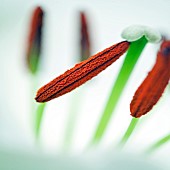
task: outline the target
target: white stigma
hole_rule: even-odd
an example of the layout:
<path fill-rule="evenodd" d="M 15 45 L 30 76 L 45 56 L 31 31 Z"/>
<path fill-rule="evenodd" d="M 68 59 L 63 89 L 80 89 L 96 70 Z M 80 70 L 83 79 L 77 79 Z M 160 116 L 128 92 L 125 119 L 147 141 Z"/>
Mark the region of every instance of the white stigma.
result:
<path fill-rule="evenodd" d="M 162 37 L 160 33 L 154 29 L 151 28 L 147 26 L 137 25 L 133 25 L 131 26 L 130 26 L 124 29 L 121 35 L 122 37 L 123 38 L 130 42 L 136 41 L 137 40 L 144 36 L 145 36 L 145 37 L 148 41 L 149 42 L 153 43 L 157 43 L 161 41 Z"/>

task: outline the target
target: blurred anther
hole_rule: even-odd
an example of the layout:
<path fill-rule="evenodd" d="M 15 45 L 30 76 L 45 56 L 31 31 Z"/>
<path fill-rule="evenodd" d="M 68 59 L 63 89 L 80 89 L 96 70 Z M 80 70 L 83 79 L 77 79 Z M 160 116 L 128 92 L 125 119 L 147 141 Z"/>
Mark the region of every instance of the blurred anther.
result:
<path fill-rule="evenodd" d="M 169 81 L 170 77 L 170 41 L 164 40 L 163 41 L 160 48 L 160 49 L 157 54 L 157 59 L 155 64 L 151 71 L 150 71 L 148 75 L 143 82 L 139 87 L 136 92 L 130 105 L 130 109 L 131 113 L 132 116 L 138 118 L 150 111 L 152 108 L 158 101 L 162 95 Z"/>
<path fill-rule="evenodd" d="M 43 21 L 44 13 L 41 7 L 36 7 L 33 13 L 31 22 L 30 27 L 29 35 L 28 39 L 27 56 L 27 64 L 30 71 L 34 74 L 37 72 L 40 58 L 41 51 L 42 45 L 42 33 Z"/>
<path fill-rule="evenodd" d="M 83 61 L 87 59 L 89 57 L 90 57 L 91 44 L 90 43 L 89 31 L 88 24 L 86 16 L 84 12 L 80 12 L 80 25 L 81 23 L 80 28 L 81 30 L 80 34 L 81 32 L 80 39 L 80 43 L 81 55 L 81 59 L 79 60 Z"/>

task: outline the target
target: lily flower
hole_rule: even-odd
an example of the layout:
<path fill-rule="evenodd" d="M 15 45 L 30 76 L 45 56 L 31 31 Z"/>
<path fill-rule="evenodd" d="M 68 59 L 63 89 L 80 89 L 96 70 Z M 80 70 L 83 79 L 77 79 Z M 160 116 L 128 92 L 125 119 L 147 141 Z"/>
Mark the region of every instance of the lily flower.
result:
<path fill-rule="evenodd" d="M 111 92 L 98 125 L 97 129 L 92 140 L 92 144 L 95 144 L 101 141 L 102 137 L 103 137 L 108 125 L 111 118 L 115 113 L 114 111 L 124 90 L 125 86 L 126 86 L 135 66 L 145 47 L 148 43 L 156 43 L 160 41 L 161 40 L 161 36 L 159 32 L 154 29 L 147 26 L 139 25 L 131 25 L 123 30 L 122 34 L 122 38 L 126 39 L 130 44 L 128 50 L 121 68 L 119 72 L 112 88 Z M 133 119 L 132 124 L 133 128 L 135 123 L 136 125 L 136 119 Z M 127 137 L 126 133 L 125 135 L 125 139 Z M 128 134 L 130 134 L 129 131 Z M 124 142 L 124 137 L 123 140 Z"/>
<path fill-rule="evenodd" d="M 152 69 L 147 76 L 143 82 L 136 91 L 131 103 L 130 106 L 131 115 L 136 118 L 138 118 L 145 114 L 149 112 L 158 101 L 162 95 L 169 81 L 170 77 L 170 41 L 164 40 L 163 41 L 160 48 L 160 49 L 157 54 L 157 57 L 156 62 Z"/>

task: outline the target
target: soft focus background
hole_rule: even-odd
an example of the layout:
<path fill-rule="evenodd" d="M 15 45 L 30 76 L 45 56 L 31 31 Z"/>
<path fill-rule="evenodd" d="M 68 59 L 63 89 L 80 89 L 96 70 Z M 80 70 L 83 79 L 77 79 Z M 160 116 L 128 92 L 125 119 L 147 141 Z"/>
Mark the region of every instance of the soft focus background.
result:
<path fill-rule="evenodd" d="M 83 154 L 87 146 L 93 135 L 115 79 L 124 58 L 124 55 L 115 63 L 108 68 L 98 76 L 89 82 L 72 92 L 48 103 L 43 119 L 40 139 L 37 145 L 33 131 L 33 113 L 31 113 L 31 103 L 34 102 L 35 92 L 37 89 L 74 65 L 79 59 L 79 11 L 86 11 L 89 27 L 89 31 L 91 36 L 92 54 L 99 52 L 105 48 L 122 40 L 121 35 L 122 30 L 126 27 L 133 24 L 147 25 L 156 29 L 166 36 L 170 36 L 170 28 L 169 11 L 170 1 L 166 0 L 145 0 L 141 1 L 129 0 L 68 0 L 17 0 L 13 1 L 7 0 L 0 0 L 0 71 L 1 77 L 0 90 L 0 150 L 3 150 L 2 154 L 7 151 L 12 158 L 11 152 L 28 152 L 41 152 L 52 155 L 63 153 L 63 146 L 66 128 L 73 101 L 74 96 L 80 96 L 80 102 L 74 103 L 78 109 L 77 119 L 75 123 L 74 133 L 69 154 Z M 101 150 L 112 152 L 127 128 L 131 119 L 129 108 L 129 104 L 135 91 L 155 62 L 156 54 L 159 48 L 159 44 L 148 44 L 135 68 L 132 76 L 125 89 L 118 106 L 115 111 L 116 113 L 110 123 L 106 133 L 101 143 L 96 150 L 96 154 Z M 149 114 L 141 119 L 142 125 L 138 127 L 124 149 L 126 153 L 138 155 L 142 154 L 145 149 L 159 139 L 170 132 L 170 106 L 169 108 L 170 95 L 169 86 L 160 101 Z M 42 55 L 41 68 L 36 89 L 33 89 L 33 81 L 26 68 L 25 61 L 26 45 L 31 15 L 33 10 L 38 5 L 42 6 L 45 12 L 43 48 Z M 162 169 L 170 167 L 169 158 L 170 146 L 170 142 L 153 154 L 148 159 L 149 163 L 156 162 Z"/>

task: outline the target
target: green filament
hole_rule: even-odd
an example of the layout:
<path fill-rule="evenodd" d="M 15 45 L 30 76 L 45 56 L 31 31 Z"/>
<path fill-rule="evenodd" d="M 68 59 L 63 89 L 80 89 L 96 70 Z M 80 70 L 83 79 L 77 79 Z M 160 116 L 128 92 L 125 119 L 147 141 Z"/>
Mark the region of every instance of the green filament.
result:
<path fill-rule="evenodd" d="M 132 134 L 139 120 L 138 118 L 132 118 L 132 119 L 126 131 L 119 144 L 120 147 L 123 147 L 125 145 Z"/>
<path fill-rule="evenodd" d="M 41 128 L 42 120 L 44 114 L 46 103 L 41 103 L 43 104 L 39 104 L 37 107 L 36 113 L 35 117 L 36 115 L 35 122 L 35 133 L 37 138 L 39 138 Z"/>
<path fill-rule="evenodd" d="M 146 151 L 147 154 L 150 154 L 154 152 L 169 142 L 170 142 L 170 134 L 167 135 L 160 139 L 155 143 L 149 147 Z"/>
<path fill-rule="evenodd" d="M 111 118 L 112 117 L 117 104 L 123 91 L 132 72 L 142 52 L 148 41 L 147 41 L 145 37 L 143 37 L 138 40 L 131 43 L 127 53 L 123 64 L 121 68 L 117 78 L 113 87 L 109 98 L 104 109 L 103 113 L 97 128 L 94 136 L 92 140 L 92 143 L 98 143 L 102 138 L 105 132 Z"/>

